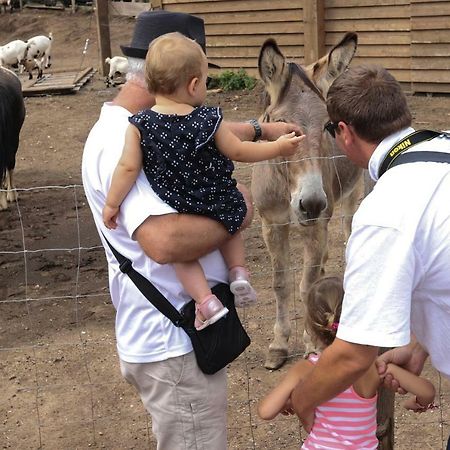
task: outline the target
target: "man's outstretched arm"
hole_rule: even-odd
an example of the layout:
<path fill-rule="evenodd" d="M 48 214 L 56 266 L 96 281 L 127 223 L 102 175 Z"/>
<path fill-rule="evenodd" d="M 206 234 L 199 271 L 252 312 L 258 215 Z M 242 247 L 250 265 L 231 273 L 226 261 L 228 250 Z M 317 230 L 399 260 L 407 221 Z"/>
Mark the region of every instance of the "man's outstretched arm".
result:
<path fill-rule="evenodd" d="M 334 342 L 330 346 L 325 349 L 315 367 L 305 379 L 294 390 L 291 397 L 294 410 L 304 424 L 309 432 L 312 425 L 311 421 L 315 408 L 326 401 L 330 400 L 350 386 L 367 371 L 376 359 L 378 352 L 378 348 L 369 346 L 350 343 L 336 338 Z"/>

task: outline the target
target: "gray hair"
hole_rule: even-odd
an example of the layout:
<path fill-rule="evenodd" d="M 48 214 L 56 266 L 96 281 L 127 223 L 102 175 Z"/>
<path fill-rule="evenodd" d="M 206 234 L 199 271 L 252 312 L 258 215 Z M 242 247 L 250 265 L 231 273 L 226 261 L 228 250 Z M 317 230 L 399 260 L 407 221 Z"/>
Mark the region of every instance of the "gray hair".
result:
<path fill-rule="evenodd" d="M 146 89 L 147 89 L 147 84 L 145 78 L 145 60 L 138 58 L 128 57 L 128 71 L 126 75 L 126 80 L 136 84 Z"/>

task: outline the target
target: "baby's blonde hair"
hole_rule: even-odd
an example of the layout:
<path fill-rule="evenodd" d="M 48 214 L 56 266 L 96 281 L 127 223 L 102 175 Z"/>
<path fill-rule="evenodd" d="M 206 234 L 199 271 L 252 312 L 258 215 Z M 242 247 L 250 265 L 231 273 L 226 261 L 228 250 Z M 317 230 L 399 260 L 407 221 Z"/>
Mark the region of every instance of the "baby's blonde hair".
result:
<path fill-rule="evenodd" d="M 340 318 L 344 293 L 342 278 L 334 276 L 329 276 L 318 279 L 311 287 L 308 293 L 307 300 L 307 310 L 306 314 L 305 327 L 315 346 L 322 348 L 329 346 L 335 339 L 337 328 Z"/>
<path fill-rule="evenodd" d="M 202 63 L 207 59 L 200 45 L 182 34 L 177 32 L 173 32 L 161 36 L 150 43 L 146 58 L 146 80 L 150 93 L 157 94 L 169 95 L 173 93 L 180 87 L 187 84 L 195 77 L 200 78 L 202 74 Z"/>

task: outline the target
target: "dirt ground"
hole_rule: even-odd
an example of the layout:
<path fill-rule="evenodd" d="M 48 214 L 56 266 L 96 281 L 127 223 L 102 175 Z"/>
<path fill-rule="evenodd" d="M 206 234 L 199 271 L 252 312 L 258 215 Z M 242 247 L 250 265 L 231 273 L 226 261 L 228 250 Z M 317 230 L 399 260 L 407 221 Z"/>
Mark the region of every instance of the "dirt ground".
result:
<path fill-rule="evenodd" d="M 89 130 L 96 120 L 102 103 L 113 98 L 117 88 L 106 88 L 99 73 L 75 95 L 33 97 L 26 99 L 27 117 L 22 131 L 15 178 L 20 200 L 0 215 L 0 443 L 3 449 L 155 449 L 150 422 L 134 390 L 123 381 L 118 368 L 114 336 L 114 311 L 108 295 L 105 261 L 81 186 L 80 166 L 83 146 Z M 264 423 L 255 416 L 255 404 L 262 394 L 275 384 L 285 369 L 271 372 L 263 368 L 266 349 L 270 341 L 275 310 L 270 285 L 270 262 L 261 237 L 259 221 L 257 217 L 246 235 L 248 258 L 260 299 L 259 307 L 244 311 L 242 317 L 252 339 L 252 346 L 229 368 L 229 449 L 295 449 L 304 435 L 293 417 Z M 27 39 L 33 35 L 53 33 L 53 67 L 46 72 L 81 69 L 88 66 L 99 67 L 95 16 L 87 10 L 75 13 L 55 11 L 26 10 L 12 15 L 0 15 L 0 46 L 14 39 Z M 439 391 L 438 410 L 418 416 L 405 412 L 397 402 L 395 430 L 397 449 L 442 449 L 442 439 L 449 435 L 449 385 L 427 366 L 426 372 Z M 416 127 L 449 129 L 450 97 L 409 97 Z M 223 107 L 227 119 L 243 121 L 261 114 L 257 91 L 210 95 L 208 102 Z M 327 270 L 334 273 L 342 270 L 343 244 L 342 222 L 338 216 L 331 222 L 331 251 Z M 111 18 L 111 42 L 113 55 L 120 54 L 119 44 L 129 44 L 133 21 L 127 18 Z M 291 306 L 293 333 L 290 345 L 290 364 L 301 353 L 302 308 L 297 298 Z M 298 297 L 297 287 L 301 271 L 300 243 L 294 230 L 291 236 L 292 282 Z M 250 167 L 239 166 L 236 175 L 240 181 L 250 184 Z"/>

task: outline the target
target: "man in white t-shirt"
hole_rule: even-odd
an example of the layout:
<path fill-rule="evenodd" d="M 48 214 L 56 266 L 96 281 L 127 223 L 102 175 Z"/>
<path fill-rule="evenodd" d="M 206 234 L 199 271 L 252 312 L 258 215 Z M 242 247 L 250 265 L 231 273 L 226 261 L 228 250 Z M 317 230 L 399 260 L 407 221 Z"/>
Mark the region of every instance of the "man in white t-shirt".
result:
<path fill-rule="evenodd" d="M 450 164 L 441 162 L 418 162 L 395 165 L 394 161 L 400 153 L 424 152 L 427 159 L 432 152 L 450 153 L 450 139 L 445 133 L 432 138 L 422 133 L 415 134 L 411 124 L 411 115 L 399 83 L 383 67 L 359 67 L 348 70 L 333 83 L 327 96 L 327 107 L 331 121 L 325 126 L 349 158 L 360 167 L 367 168 L 372 179 L 377 182 L 373 190 L 363 201 L 353 219 L 351 235 L 346 250 L 346 266 L 344 280 L 345 295 L 336 340 L 323 353 L 319 362 L 311 373 L 295 390 L 292 399 L 295 410 L 309 429 L 314 408 L 353 384 L 376 360 L 379 347 L 401 347 L 387 353 L 379 363 L 379 373 L 383 378 L 387 362 L 391 361 L 419 374 L 428 355 L 433 366 L 450 379 L 450 203 L 448 196 L 450 189 Z"/>
<path fill-rule="evenodd" d="M 179 214 L 156 196 L 143 173 L 122 204 L 117 229 L 113 231 L 105 229 L 102 219 L 102 211 L 113 173 L 122 152 L 129 116 L 154 105 L 154 97 L 146 90 L 144 62 L 149 43 L 161 34 L 178 31 L 197 41 L 205 49 L 204 21 L 191 15 L 161 11 L 150 11 L 138 15 L 132 43 L 121 48 L 129 61 L 127 80 L 113 101 L 103 105 L 99 119 L 90 132 L 83 154 L 82 177 L 87 199 L 105 249 L 109 270 L 109 284 L 112 301 L 117 311 L 115 328 L 122 375 L 136 387 L 146 408 L 152 416 L 152 426 L 160 450 L 177 450 L 198 448 L 226 450 L 226 369 L 207 376 L 198 369 L 190 340 L 183 329 L 176 327 L 141 294 L 128 276 L 120 271 L 118 263 L 102 236 L 104 234 L 116 250 L 131 260 L 135 270 L 150 280 L 167 299 L 179 310 L 189 299 L 175 275 L 171 262 L 199 259 L 211 287 L 220 282 L 228 282 L 227 268 L 217 247 L 229 237 L 222 224 L 205 217 Z M 229 124 L 240 139 L 252 140 L 256 137 L 272 140 L 292 131 L 300 132 L 298 127 L 288 124 L 260 124 L 254 122 Z"/>

